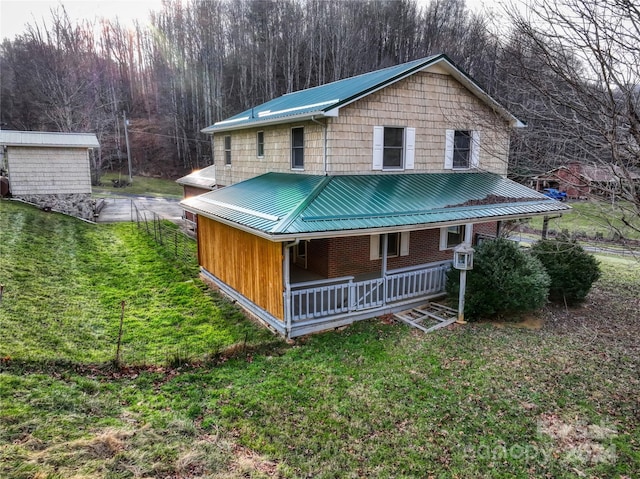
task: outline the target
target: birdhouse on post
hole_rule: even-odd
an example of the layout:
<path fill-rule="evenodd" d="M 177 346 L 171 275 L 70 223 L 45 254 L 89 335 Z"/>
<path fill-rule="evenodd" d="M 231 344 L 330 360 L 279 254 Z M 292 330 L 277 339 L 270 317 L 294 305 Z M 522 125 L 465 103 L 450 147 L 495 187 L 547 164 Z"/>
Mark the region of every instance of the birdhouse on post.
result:
<path fill-rule="evenodd" d="M 465 324 L 464 315 L 466 284 L 466 271 L 473 269 L 473 259 L 474 249 L 467 243 L 462 243 L 454 249 L 454 253 L 453 268 L 460 270 L 460 289 L 459 294 L 458 317 L 457 323 L 461 324 Z"/>
<path fill-rule="evenodd" d="M 454 249 L 454 259 L 453 264 L 454 268 L 460 270 L 464 270 L 464 271 L 473 269 L 473 261 L 474 249 L 469 245 L 465 243 L 462 243 Z"/>

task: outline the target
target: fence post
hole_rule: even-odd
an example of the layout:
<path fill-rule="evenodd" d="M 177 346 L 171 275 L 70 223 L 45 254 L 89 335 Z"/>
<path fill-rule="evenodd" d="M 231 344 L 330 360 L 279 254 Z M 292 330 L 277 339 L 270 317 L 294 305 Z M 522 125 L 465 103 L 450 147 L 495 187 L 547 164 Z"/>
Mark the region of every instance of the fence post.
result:
<path fill-rule="evenodd" d="M 125 301 L 121 301 L 121 313 L 120 320 L 118 337 L 117 342 L 117 348 L 115 361 L 117 367 L 121 367 L 121 343 L 123 331 L 123 321 L 125 309 Z"/>

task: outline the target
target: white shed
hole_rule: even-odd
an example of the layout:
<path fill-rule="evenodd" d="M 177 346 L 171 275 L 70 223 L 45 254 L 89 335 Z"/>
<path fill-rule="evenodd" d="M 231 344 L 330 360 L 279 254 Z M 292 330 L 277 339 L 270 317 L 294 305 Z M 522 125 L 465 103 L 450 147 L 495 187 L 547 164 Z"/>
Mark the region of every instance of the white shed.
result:
<path fill-rule="evenodd" d="M 0 146 L 3 158 L 0 166 L 8 176 L 10 193 L 14 197 L 36 205 L 87 219 L 93 219 L 93 212 L 90 207 L 91 181 L 89 149 L 99 148 L 99 143 L 95 134 L 89 133 L 67 133 L 0 130 Z"/>

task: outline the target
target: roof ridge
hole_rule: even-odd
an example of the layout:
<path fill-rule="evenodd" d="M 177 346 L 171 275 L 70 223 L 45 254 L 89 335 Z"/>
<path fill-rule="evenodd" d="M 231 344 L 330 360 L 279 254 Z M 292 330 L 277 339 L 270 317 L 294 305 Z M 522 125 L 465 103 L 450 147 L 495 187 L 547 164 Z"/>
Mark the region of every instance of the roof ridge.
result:
<path fill-rule="evenodd" d="M 323 177 L 321 181 L 314 188 L 309 195 L 308 195 L 280 221 L 275 227 L 270 230 L 270 233 L 280 233 L 285 231 L 307 207 L 310 203 L 314 201 L 317 197 L 333 179 L 335 177 L 327 175 Z"/>

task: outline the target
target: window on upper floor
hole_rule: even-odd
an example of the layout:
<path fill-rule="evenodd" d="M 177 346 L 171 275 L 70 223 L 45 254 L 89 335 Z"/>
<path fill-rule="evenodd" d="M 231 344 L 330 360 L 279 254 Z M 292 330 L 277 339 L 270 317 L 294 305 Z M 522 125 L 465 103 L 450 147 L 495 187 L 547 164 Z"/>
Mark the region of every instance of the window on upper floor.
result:
<path fill-rule="evenodd" d="M 231 165 L 231 136 L 228 135 L 224 137 L 224 149 L 225 165 Z"/>
<path fill-rule="evenodd" d="M 444 164 L 445 169 L 464 169 L 477 168 L 479 165 L 479 155 L 480 151 L 479 138 L 479 132 L 472 130 L 446 130 L 446 137 L 445 160 Z"/>
<path fill-rule="evenodd" d="M 297 127 L 291 129 L 291 169 L 304 169 L 304 127 Z"/>
<path fill-rule="evenodd" d="M 395 170 L 414 169 L 415 135 L 415 128 L 375 126 L 373 134 L 373 170 Z"/>
<path fill-rule="evenodd" d="M 264 131 L 258 131 L 257 134 L 257 140 L 256 138 L 257 144 L 257 157 L 259 158 L 263 158 L 264 156 Z"/>

